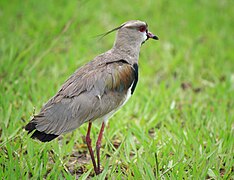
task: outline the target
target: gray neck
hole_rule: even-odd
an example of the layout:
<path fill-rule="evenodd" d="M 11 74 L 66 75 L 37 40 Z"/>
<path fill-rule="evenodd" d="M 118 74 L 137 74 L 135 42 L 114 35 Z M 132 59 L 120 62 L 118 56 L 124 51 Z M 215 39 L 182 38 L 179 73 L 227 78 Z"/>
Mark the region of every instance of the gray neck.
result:
<path fill-rule="evenodd" d="M 125 36 L 121 36 L 123 38 L 120 38 L 120 36 L 118 36 L 117 36 L 116 40 L 112 49 L 112 51 L 120 55 L 126 60 L 130 62 L 128 63 L 135 64 L 133 63 L 138 63 L 138 60 L 140 51 L 141 43 L 138 42 L 134 39 L 129 38 L 125 38 Z M 127 58 L 129 59 L 126 59 Z"/>

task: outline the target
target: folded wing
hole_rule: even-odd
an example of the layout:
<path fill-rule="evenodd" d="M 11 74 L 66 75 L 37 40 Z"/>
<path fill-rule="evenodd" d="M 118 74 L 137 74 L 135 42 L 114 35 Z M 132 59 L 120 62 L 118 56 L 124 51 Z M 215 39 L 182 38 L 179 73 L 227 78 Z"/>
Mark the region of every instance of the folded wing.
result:
<path fill-rule="evenodd" d="M 75 72 L 65 83 L 57 94 L 46 103 L 39 114 L 34 117 L 26 127 L 26 129 L 30 132 L 36 129 L 32 137 L 37 138 L 41 132 L 42 134 L 53 135 L 54 138 L 63 133 L 71 131 L 88 121 L 92 121 L 105 115 L 118 108 L 124 102 L 127 92 L 131 87 L 131 92 L 133 93 L 138 78 L 138 74 L 136 66 L 133 66 L 124 60 L 117 61 L 100 64 L 95 67 L 87 65 Z"/>

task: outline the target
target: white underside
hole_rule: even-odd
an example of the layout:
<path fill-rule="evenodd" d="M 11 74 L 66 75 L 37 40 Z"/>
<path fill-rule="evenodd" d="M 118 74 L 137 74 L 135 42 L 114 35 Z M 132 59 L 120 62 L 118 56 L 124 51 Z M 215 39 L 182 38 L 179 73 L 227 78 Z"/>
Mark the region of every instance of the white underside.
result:
<path fill-rule="evenodd" d="M 112 117 L 114 114 L 115 113 L 123 106 L 126 104 L 126 103 L 130 98 L 132 94 L 131 93 L 131 89 L 133 85 L 133 82 L 132 84 L 128 90 L 124 100 L 120 106 L 116 109 L 110 112 L 104 116 L 103 117 L 103 121 L 106 125 L 108 123 L 108 119 Z"/>

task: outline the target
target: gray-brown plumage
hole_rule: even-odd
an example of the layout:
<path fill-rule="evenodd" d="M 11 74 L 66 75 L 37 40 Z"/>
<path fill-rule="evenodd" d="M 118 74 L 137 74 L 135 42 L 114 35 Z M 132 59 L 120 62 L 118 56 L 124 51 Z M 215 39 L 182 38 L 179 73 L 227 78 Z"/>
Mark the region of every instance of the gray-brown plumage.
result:
<path fill-rule="evenodd" d="M 98 56 L 75 72 L 62 86 L 58 93 L 47 102 L 42 108 L 39 114 L 33 117 L 33 119 L 26 125 L 25 129 L 30 132 L 35 131 L 31 136 L 44 142 L 49 141 L 64 133 L 69 132 L 77 128 L 86 122 L 91 122 L 101 117 L 106 124 L 109 117 L 123 105 L 124 105 L 134 91 L 138 78 L 138 59 L 141 45 L 149 38 L 158 39 L 157 37 L 148 31 L 147 23 L 136 20 L 132 21 L 129 21 L 116 28 L 117 34 L 113 48 L 106 52 Z"/>

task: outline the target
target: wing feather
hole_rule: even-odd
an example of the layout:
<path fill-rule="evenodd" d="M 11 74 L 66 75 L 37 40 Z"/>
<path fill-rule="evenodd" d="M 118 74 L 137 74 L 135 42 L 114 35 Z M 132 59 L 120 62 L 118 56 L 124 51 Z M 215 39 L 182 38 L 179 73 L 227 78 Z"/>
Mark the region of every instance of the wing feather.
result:
<path fill-rule="evenodd" d="M 85 122 L 94 120 L 102 117 L 117 108 L 123 103 L 128 90 L 135 81 L 137 81 L 136 73 L 134 67 L 125 60 L 114 61 L 115 62 L 104 63 L 95 67 L 85 66 L 74 73 L 65 83 L 56 95 L 46 103 L 39 114 L 32 119 L 32 122 L 36 124 L 36 129 L 39 131 L 51 134 L 59 135 L 65 132 L 71 131 L 78 127 Z"/>

